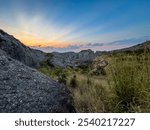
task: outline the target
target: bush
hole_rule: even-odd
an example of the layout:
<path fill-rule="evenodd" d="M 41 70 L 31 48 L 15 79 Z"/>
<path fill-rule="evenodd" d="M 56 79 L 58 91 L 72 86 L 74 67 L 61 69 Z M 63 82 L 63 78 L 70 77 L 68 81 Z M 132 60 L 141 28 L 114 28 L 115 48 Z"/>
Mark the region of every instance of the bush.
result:
<path fill-rule="evenodd" d="M 74 75 L 70 82 L 70 87 L 73 88 L 77 88 L 77 82 L 76 75 Z"/>
<path fill-rule="evenodd" d="M 58 77 L 58 82 L 63 84 L 66 85 L 67 83 L 67 78 L 65 73 L 60 73 Z"/>

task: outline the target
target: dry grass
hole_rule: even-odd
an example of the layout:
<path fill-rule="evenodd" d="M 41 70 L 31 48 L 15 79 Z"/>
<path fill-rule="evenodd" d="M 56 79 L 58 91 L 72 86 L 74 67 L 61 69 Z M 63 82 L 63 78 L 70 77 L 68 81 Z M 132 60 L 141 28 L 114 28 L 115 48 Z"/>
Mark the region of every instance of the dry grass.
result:
<path fill-rule="evenodd" d="M 150 112 L 150 60 L 149 53 L 145 53 L 141 54 L 119 54 L 112 57 L 109 65 L 107 69 L 108 75 L 108 79 L 110 83 L 112 90 L 111 90 L 114 95 L 114 102 L 111 104 L 114 104 L 115 110 L 114 108 L 114 112 Z"/>
<path fill-rule="evenodd" d="M 134 54 L 120 53 L 122 54 L 106 55 L 102 57 L 107 60 L 109 64 L 106 68 L 107 76 L 94 76 L 88 75 L 87 71 L 84 72 L 80 69 L 75 69 L 67 68 L 63 70 L 59 68 L 55 69 L 52 69 L 46 66 L 42 66 L 39 70 L 44 73 L 56 80 L 58 79 L 59 73 L 65 73 L 66 76 L 67 86 L 71 92 L 73 97 L 74 102 L 74 106 L 77 112 L 150 112 L 150 53 Z M 71 81 L 75 74 L 76 75 L 75 82 L 75 87 L 71 88 Z"/>

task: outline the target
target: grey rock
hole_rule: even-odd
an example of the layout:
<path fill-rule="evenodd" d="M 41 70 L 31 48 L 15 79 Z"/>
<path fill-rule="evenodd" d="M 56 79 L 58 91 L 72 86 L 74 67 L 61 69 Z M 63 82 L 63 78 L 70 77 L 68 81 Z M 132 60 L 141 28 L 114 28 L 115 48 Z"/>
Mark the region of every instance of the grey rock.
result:
<path fill-rule="evenodd" d="M 94 59 L 93 64 L 93 68 L 89 73 L 89 74 L 94 75 L 106 75 L 105 67 L 108 65 L 108 61 L 107 61 L 101 57 L 98 57 Z"/>
<path fill-rule="evenodd" d="M 35 67 L 39 65 L 39 63 L 45 60 L 45 56 L 46 54 L 44 52 L 37 50 L 32 49 L 24 45 L 18 40 L 12 36 L 1 30 L 0 31 L 0 49 L 4 51 L 8 56 L 12 57 L 12 58 L 20 61 L 26 65 L 31 67 Z"/>
<path fill-rule="evenodd" d="M 68 90 L 66 90 L 64 86 L 58 83 L 46 76 L 36 70 L 29 67 L 20 62 L 13 59 L 6 55 L 5 54 L 1 49 L 0 51 L 0 112 L 30 112 L 30 113 L 35 112 L 42 112 L 46 113 L 53 112 L 73 112 L 73 108 L 71 102 L 70 94 Z"/>
<path fill-rule="evenodd" d="M 49 64 L 53 65 L 54 66 L 58 66 L 63 68 L 68 66 L 73 67 L 75 67 L 85 65 L 89 63 L 93 63 L 92 62 L 94 59 L 95 58 L 100 54 L 97 53 L 93 53 L 95 52 L 89 49 L 88 50 L 84 50 L 78 53 L 72 52 L 61 53 L 55 52 L 52 53 L 53 57 L 49 60 Z"/>

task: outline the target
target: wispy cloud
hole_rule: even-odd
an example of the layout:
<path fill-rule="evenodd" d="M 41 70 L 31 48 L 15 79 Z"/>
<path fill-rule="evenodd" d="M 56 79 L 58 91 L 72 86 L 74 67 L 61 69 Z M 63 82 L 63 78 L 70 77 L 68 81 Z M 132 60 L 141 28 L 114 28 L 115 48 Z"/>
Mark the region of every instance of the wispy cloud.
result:
<path fill-rule="evenodd" d="M 50 22 L 45 20 L 47 19 L 42 16 L 37 15 L 31 16 L 26 16 L 25 14 L 21 13 L 17 13 L 16 17 L 14 18 L 16 21 L 14 24 L 14 25 L 9 24 L 9 22 L 5 22 L 5 20 L 1 21 L 0 23 L 3 23 L 0 25 L 0 29 L 1 28 L 12 34 L 20 40 L 25 44 L 29 46 L 40 46 L 38 45 L 45 46 L 56 46 L 60 45 L 60 47 L 62 46 L 66 46 L 69 44 L 66 42 L 64 42 L 65 40 L 64 36 L 68 35 L 68 34 L 74 30 L 74 27 L 70 25 L 68 25 L 61 27 L 60 26 Z"/>
<path fill-rule="evenodd" d="M 150 40 L 150 36 L 142 36 L 144 37 L 136 38 L 126 39 L 122 40 L 118 40 L 113 42 L 103 43 L 91 43 L 80 45 L 69 45 L 66 47 L 61 47 L 63 48 L 57 47 L 50 47 L 52 46 L 46 47 L 33 47 L 33 48 L 41 50 L 45 52 L 55 52 L 53 51 L 62 52 L 66 52 L 71 51 L 78 52 L 82 50 L 89 49 L 91 49 L 95 51 L 107 51 L 112 50 L 119 49 L 127 47 L 141 43 L 147 40 Z"/>
<path fill-rule="evenodd" d="M 121 40 L 119 40 L 112 42 L 106 44 L 110 45 L 132 45 L 140 43 L 145 41 L 146 40 L 150 40 L 150 36 L 142 36 L 144 37 L 133 38 Z"/>
<path fill-rule="evenodd" d="M 88 46 L 92 46 L 90 47 L 95 46 L 103 46 L 105 44 L 103 43 L 89 43 L 85 45 Z"/>
<path fill-rule="evenodd" d="M 62 0 L 44 0 L 46 1 L 40 0 L 37 1 L 33 0 L 13 0 L 9 2 L 2 0 L 0 7 L 0 27 L 20 40 L 25 44 L 29 46 L 40 47 L 44 48 L 51 51 L 55 50 L 66 51 L 78 51 L 78 50 L 90 48 L 94 50 L 108 50 L 131 45 L 141 42 L 146 39 L 149 39 L 149 36 L 141 38 L 141 36 L 145 36 L 150 34 L 150 20 L 149 13 L 150 9 L 148 5 L 149 5 L 149 1 L 144 2 L 140 0 L 134 1 L 106 1 L 94 0 L 88 1 L 84 0 L 79 2 L 74 2 L 77 0 L 66 0 L 62 2 Z M 140 37 L 138 38 L 131 38 L 133 37 Z M 119 39 L 125 39 L 123 40 L 117 40 Z"/>

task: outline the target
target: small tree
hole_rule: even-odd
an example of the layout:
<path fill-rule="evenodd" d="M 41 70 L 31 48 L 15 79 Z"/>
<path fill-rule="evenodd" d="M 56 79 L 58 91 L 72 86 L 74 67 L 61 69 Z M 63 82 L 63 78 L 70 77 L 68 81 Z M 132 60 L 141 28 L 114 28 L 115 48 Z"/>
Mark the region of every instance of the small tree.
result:
<path fill-rule="evenodd" d="M 75 88 L 77 87 L 77 82 L 76 75 L 74 75 L 70 82 L 70 87 Z"/>

